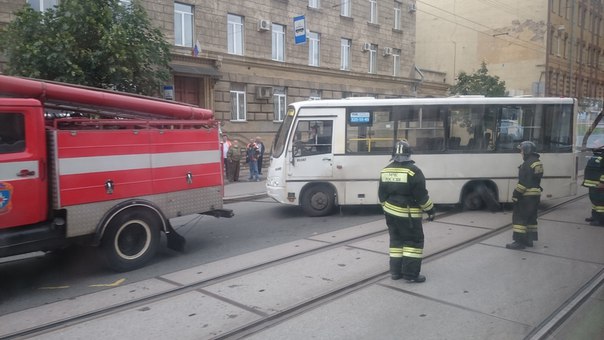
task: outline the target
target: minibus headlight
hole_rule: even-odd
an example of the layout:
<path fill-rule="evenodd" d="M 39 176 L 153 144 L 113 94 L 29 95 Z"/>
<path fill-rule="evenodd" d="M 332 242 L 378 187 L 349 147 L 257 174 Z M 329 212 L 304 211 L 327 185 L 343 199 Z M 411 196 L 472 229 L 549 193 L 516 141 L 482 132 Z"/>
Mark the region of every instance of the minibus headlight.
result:
<path fill-rule="evenodd" d="M 280 182 L 280 177 L 269 177 L 266 182 L 267 184 L 267 186 L 278 186 Z"/>

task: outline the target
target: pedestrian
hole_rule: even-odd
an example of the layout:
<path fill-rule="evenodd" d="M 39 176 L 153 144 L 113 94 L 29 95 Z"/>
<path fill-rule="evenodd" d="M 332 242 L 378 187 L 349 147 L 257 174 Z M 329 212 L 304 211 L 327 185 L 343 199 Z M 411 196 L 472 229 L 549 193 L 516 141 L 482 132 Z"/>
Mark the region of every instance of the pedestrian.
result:
<path fill-rule="evenodd" d="M 430 221 L 434 220 L 435 212 L 433 203 L 429 197 L 424 176 L 422 172 L 410 158 L 411 148 L 407 140 L 401 140 L 396 143 L 393 150 L 391 163 L 386 166 L 380 173 L 378 192 L 378 197 L 383 209 L 390 236 L 389 247 L 389 261 L 391 278 L 394 280 L 403 279 L 409 282 L 424 282 L 427 278 L 420 274 L 424 244 L 424 236 L 422 224 L 422 213 L 426 212 Z"/>
<path fill-rule="evenodd" d="M 537 219 L 538 207 L 542 190 L 540 184 L 544 169 L 537 150 L 535 143 L 528 141 L 524 141 L 518 146 L 524 162 L 519 166 L 519 171 L 518 182 L 514 190 L 512 198 L 514 206 L 512 219 L 513 229 L 513 242 L 505 245 L 509 249 L 522 249 L 533 246 L 533 242 L 538 240 Z"/>
<path fill-rule="evenodd" d="M 223 157 L 223 161 L 225 172 L 225 174 L 228 173 L 227 168 L 228 167 L 227 162 L 227 154 L 229 149 L 231 145 L 231 143 L 229 140 L 227 135 L 225 134 L 223 134 L 222 139 L 222 143 L 221 141 L 222 147 Z"/>
<path fill-rule="evenodd" d="M 227 179 L 231 182 L 237 182 L 239 178 L 241 155 L 241 151 L 238 144 L 238 140 L 235 139 L 232 144 L 228 151 L 227 156 L 227 165 L 228 163 L 227 172 Z"/>
<path fill-rule="evenodd" d="M 259 151 L 258 162 L 258 174 L 261 175 L 262 175 L 263 160 L 263 156 L 265 151 L 265 147 L 260 137 L 256 137 L 255 142 L 258 147 Z"/>
<path fill-rule="evenodd" d="M 259 181 L 258 168 L 258 159 L 259 151 L 254 139 L 252 138 L 246 148 L 246 163 L 247 161 L 250 169 L 249 180 L 252 181 L 252 180 Z"/>
<path fill-rule="evenodd" d="M 584 173 L 584 180 L 582 185 L 588 188 L 589 192 L 589 197 L 592 205 L 591 210 L 591 216 L 585 219 L 590 225 L 599 226 L 604 226 L 604 146 L 592 150 L 593 154 L 588 161 Z"/>

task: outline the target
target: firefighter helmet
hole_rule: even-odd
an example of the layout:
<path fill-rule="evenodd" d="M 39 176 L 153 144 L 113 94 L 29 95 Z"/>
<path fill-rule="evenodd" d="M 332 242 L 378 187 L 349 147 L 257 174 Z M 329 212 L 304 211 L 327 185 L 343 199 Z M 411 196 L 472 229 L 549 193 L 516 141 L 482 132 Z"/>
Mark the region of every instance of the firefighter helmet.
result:
<path fill-rule="evenodd" d="M 412 152 L 410 144 L 405 140 L 399 140 L 401 141 L 397 141 L 393 149 L 392 158 L 393 161 L 400 162 L 406 161 L 410 159 L 410 156 Z"/>
<path fill-rule="evenodd" d="M 523 153 L 523 154 L 528 155 L 536 152 L 537 148 L 535 143 L 531 141 L 522 141 L 518 147 Z"/>

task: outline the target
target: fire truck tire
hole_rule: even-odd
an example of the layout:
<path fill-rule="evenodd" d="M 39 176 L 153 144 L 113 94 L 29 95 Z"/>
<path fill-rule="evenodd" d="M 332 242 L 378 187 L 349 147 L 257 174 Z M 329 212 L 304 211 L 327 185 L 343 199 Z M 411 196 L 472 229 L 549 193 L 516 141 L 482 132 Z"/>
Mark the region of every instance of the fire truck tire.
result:
<path fill-rule="evenodd" d="M 101 250 L 107 266 L 113 270 L 120 272 L 128 271 L 142 267 L 154 256 L 158 249 L 160 238 L 160 224 L 157 215 L 146 210 L 142 209 L 129 209 L 122 212 L 110 221 L 103 236 L 101 244 Z"/>
<path fill-rule="evenodd" d="M 335 205 L 335 195 L 333 189 L 326 185 L 315 185 L 310 188 L 304 193 L 302 201 L 302 208 L 307 215 L 313 217 L 317 217 L 329 215 L 334 209 Z"/>

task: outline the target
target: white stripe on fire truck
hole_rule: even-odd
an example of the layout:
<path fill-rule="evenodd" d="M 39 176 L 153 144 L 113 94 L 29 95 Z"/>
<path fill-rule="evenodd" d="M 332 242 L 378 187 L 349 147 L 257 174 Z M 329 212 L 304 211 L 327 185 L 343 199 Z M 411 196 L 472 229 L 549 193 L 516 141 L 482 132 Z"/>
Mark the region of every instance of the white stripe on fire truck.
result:
<path fill-rule="evenodd" d="M 17 162 L 3 162 L 0 167 L 0 181 L 18 180 L 29 179 L 34 179 L 39 177 L 38 169 L 39 169 L 38 161 L 19 161 Z M 34 174 L 31 176 L 21 177 L 17 175 L 23 170 L 34 171 Z"/>
<path fill-rule="evenodd" d="M 152 163 L 155 168 L 175 166 L 181 166 L 199 164 L 207 164 L 220 162 L 220 154 L 214 150 L 208 151 L 199 151 L 168 153 L 119 155 L 87 157 L 65 158 L 59 159 L 60 175 L 70 175 L 88 173 L 116 171 L 144 169 L 150 168 Z"/>

